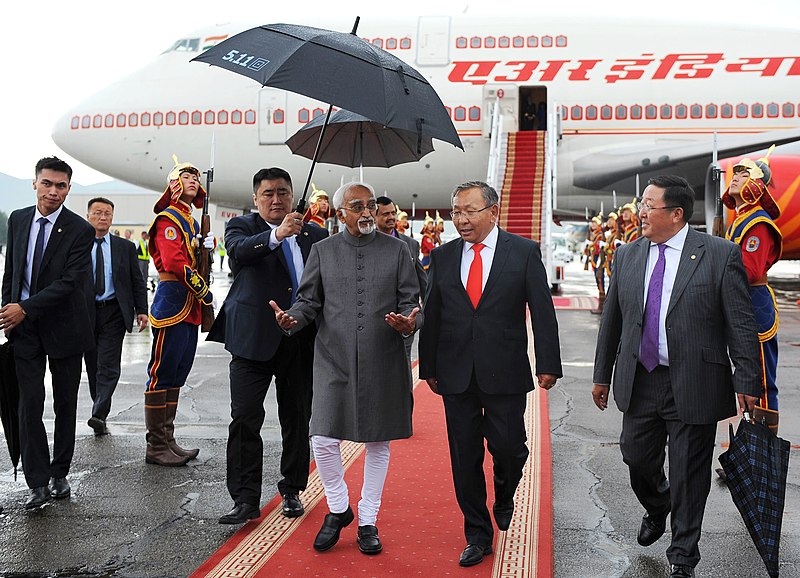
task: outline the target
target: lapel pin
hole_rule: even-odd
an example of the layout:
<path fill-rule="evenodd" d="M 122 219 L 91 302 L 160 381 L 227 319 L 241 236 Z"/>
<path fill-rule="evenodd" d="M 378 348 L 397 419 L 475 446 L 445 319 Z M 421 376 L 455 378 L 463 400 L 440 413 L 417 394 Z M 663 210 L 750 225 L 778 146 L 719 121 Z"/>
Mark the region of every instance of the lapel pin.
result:
<path fill-rule="evenodd" d="M 696 259 L 696 255 L 694 254 L 692 254 L 690 258 L 690 259 L 694 260 Z"/>
<path fill-rule="evenodd" d="M 56 231 L 60 233 L 62 232 L 62 228 L 60 228 Z"/>

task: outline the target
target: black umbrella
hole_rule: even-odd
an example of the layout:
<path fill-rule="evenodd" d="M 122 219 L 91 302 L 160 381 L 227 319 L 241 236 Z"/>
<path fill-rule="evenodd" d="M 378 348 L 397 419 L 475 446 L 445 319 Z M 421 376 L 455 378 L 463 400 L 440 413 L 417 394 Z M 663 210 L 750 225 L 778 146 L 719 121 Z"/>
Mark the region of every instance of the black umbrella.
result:
<path fill-rule="evenodd" d="M 19 422 L 18 412 L 19 396 L 19 391 L 15 367 L 13 348 L 9 341 L 0 345 L 0 417 L 14 471 L 14 477 L 16 481 L 17 467 L 20 457 Z"/>
<path fill-rule="evenodd" d="M 350 34 L 291 24 L 264 25 L 238 34 L 218 44 L 193 59 L 223 68 L 254 79 L 261 84 L 294 92 L 355 112 L 383 125 L 443 140 L 464 149 L 448 113 L 434 89 L 422 75 L 405 62 L 356 36 L 358 17 Z M 316 159 L 312 163 L 298 211 L 302 212 Z"/>
<path fill-rule="evenodd" d="M 777 437 L 766 425 L 742 419 L 735 436 L 730 424 L 730 447 L 718 457 L 726 475 L 726 482 L 733 500 L 743 519 L 770 576 L 778 577 L 779 546 L 785 497 L 790 442 Z"/>
<path fill-rule="evenodd" d="M 389 167 L 400 164 L 417 161 L 434 150 L 431 137 L 426 137 L 415 131 L 409 131 L 388 127 L 346 110 L 339 110 L 332 114 L 318 152 L 316 151 L 320 134 L 325 124 L 325 118 L 321 115 L 309 122 L 285 142 L 293 153 L 312 159 L 317 152 L 317 161 L 350 167 L 366 166 L 371 167 Z"/>

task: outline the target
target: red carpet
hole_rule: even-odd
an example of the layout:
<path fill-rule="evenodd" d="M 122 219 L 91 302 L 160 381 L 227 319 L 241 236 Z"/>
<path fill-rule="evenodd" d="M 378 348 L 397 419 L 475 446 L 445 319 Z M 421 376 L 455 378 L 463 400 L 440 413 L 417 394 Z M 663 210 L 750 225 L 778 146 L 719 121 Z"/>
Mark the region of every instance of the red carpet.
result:
<path fill-rule="evenodd" d="M 455 575 L 517 577 L 527 576 L 540 577 L 553 576 L 551 455 L 546 392 L 537 391 L 530 395 L 526 417 L 531 455 L 516 497 L 516 508 L 511 528 L 505 533 L 496 532 L 496 551 L 479 565 L 470 569 L 460 568 L 456 562 L 464 546 L 463 519 L 454 497 L 442 400 L 423 383 L 415 389 L 414 434 L 411 439 L 392 442 L 390 466 L 377 525 L 384 547 L 378 556 L 365 556 L 359 552 L 356 542 L 357 520 L 343 530 L 339 543 L 330 552 L 318 553 L 312 549 L 313 540 L 328 510 L 319 478 L 313 469 L 308 489 L 301 496 L 306 507 L 306 515 L 291 521 L 281 515 L 278 496 L 263 508 L 262 517 L 245 525 L 194 573 L 192 577 L 363 577 L 372 576 L 421 577 Z M 363 445 L 347 442 L 342 445 L 352 508 L 356 511 L 363 477 Z M 490 460 L 487 452 L 487 479 L 491 481 Z"/>
<path fill-rule="evenodd" d="M 545 155 L 544 150 L 546 131 L 522 131 L 508 134 L 508 148 L 505 173 L 502 188 L 500 226 L 510 232 L 537 241 L 541 238 L 542 200 Z"/>

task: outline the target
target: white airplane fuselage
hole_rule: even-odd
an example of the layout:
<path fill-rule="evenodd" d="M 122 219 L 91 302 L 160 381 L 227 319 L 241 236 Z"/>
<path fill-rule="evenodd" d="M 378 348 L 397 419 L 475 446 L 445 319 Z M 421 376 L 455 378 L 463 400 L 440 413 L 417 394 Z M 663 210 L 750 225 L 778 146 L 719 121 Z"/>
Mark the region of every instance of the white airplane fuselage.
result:
<path fill-rule="evenodd" d="M 454 184 L 486 177 L 492 106 L 499 95 L 506 130 L 518 129 L 521 100 L 530 90 L 534 100 L 559 109 L 561 134 L 558 149 L 558 209 L 583 214 L 585 207 L 597 210 L 602 199 L 609 208 L 612 189 L 621 201 L 634 196 L 633 178 L 664 171 L 685 174 L 691 183 L 702 183 L 711 154 L 712 133 L 761 148 L 759 133 L 800 130 L 800 53 L 797 30 L 684 23 L 635 23 L 510 15 L 502 17 L 410 17 L 362 21 L 358 34 L 411 64 L 430 81 L 449 110 L 465 151 L 435 140 L 436 150 L 418 162 L 385 169 L 363 168 L 364 179 L 405 207 L 448 208 Z M 214 202 L 233 207 L 252 206 L 251 176 L 261 167 L 280 166 L 292 173 L 296 193 L 303 188 L 311 161 L 292 154 L 284 141 L 327 105 L 296 94 L 259 86 L 256 82 L 231 72 L 189 61 L 207 47 L 254 25 L 222 25 L 188 34 L 148 66 L 115 83 L 67 112 L 52 130 L 55 143 L 74 158 L 112 177 L 161 191 L 174 154 L 205 169 L 210 162 L 212 135 L 215 143 Z M 314 184 L 329 191 L 359 176 L 359 170 L 321 163 L 314 172 Z M 709 146 L 705 161 L 681 164 L 671 161 L 672 153 L 702 141 Z M 348 22 L 324 20 L 308 24 L 347 31 Z"/>

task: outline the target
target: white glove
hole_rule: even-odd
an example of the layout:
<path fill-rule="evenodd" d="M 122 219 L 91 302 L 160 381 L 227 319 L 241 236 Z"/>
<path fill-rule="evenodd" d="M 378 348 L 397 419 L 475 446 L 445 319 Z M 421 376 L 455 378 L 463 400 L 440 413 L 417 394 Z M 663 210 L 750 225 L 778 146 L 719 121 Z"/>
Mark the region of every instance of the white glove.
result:
<path fill-rule="evenodd" d="M 209 231 L 204 240 L 203 241 L 203 247 L 208 250 L 214 250 L 216 246 L 216 241 L 215 236 L 213 232 Z"/>
<path fill-rule="evenodd" d="M 601 248 L 606 246 L 608 244 L 604 241 L 600 241 L 599 243 L 598 241 L 598 246 L 601 247 Z"/>

